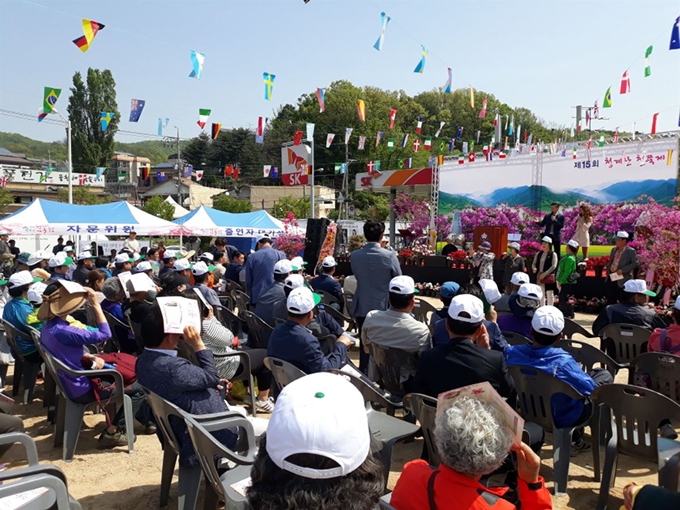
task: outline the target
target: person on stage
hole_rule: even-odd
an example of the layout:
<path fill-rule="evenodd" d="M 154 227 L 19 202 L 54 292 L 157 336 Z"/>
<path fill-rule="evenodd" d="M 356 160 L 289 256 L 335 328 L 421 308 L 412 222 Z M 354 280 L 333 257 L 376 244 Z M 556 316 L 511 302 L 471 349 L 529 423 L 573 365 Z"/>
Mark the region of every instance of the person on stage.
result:
<path fill-rule="evenodd" d="M 588 261 L 588 250 L 590 243 L 590 236 L 589 231 L 593 223 L 594 216 L 590 207 L 586 203 L 582 203 L 579 207 L 579 214 L 577 220 L 577 225 L 573 239 L 578 243 L 581 248 L 583 255 L 583 260 Z"/>
<path fill-rule="evenodd" d="M 552 239 L 553 249 L 559 259 L 561 255 L 561 231 L 564 226 L 564 216 L 559 212 L 560 204 L 555 202 L 550 205 L 550 212 L 546 214 L 542 221 L 537 223 L 539 226 L 544 227 L 544 231 L 543 236 L 547 236 Z"/>

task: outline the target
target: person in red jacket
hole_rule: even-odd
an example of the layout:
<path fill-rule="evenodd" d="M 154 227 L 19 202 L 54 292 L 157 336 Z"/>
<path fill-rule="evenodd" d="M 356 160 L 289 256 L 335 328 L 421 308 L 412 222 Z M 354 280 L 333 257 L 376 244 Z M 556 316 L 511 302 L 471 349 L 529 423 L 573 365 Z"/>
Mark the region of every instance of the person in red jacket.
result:
<path fill-rule="evenodd" d="M 516 510 L 516 505 L 502 498 L 509 489 L 504 487 L 488 488 L 480 483 L 481 477 L 491 473 L 500 467 L 511 450 L 513 442 L 513 431 L 505 425 L 500 411 L 488 404 L 467 396 L 454 399 L 445 409 L 438 409 L 435 425 L 435 442 L 442 463 L 435 469 L 422 459 L 407 463 L 393 491 L 390 504 L 398 510 Z M 522 510 L 552 510 L 551 497 L 539 472 L 541 459 L 524 442 L 517 450 L 517 488 Z"/>

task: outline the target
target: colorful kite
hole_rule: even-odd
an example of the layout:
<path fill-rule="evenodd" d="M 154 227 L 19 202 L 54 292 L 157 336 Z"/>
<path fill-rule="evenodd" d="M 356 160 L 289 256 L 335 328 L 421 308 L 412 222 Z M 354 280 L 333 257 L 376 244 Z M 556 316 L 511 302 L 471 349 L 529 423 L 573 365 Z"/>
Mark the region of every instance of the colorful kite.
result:
<path fill-rule="evenodd" d="M 444 89 L 444 93 L 448 94 L 452 92 L 452 70 L 451 68 L 447 68 L 448 76 L 447 82 L 445 84 Z"/>
<path fill-rule="evenodd" d="M 272 96 L 275 77 L 275 75 L 270 73 L 263 73 L 264 87 L 264 100 L 271 100 Z"/>
<path fill-rule="evenodd" d="M 189 77 L 199 79 L 201 78 L 202 71 L 205 59 L 205 55 L 201 53 L 192 50 L 190 52 L 193 69 L 189 75 Z"/>
<path fill-rule="evenodd" d="M 603 104 L 603 108 L 609 108 L 612 106 L 611 93 L 611 87 L 609 87 L 606 92 L 604 97 Z"/>
<path fill-rule="evenodd" d="M 325 111 L 325 93 L 324 89 L 320 88 L 317 88 L 316 92 L 316 96 L 318 100 L 319 104 L 320 112 L 321 113 Z"/>
<path fill-rule="evenodd" d="M 72 41 L 82 52 L 86 52 L 89 48 L 93 41 L 98 31 L 104 29 L 106 26 L 98 22 L 86 19 L 82 19 L 82 24 L 84 35 Z"/>
<path fill-rule="evenodd" d="M 622 79 L 620 85 L 620 94 L 623 95 L 631 92 L 631 87 L 630 78 L 628 74 L 628 70 L 626 70 L 623 74 Z"/>
<path fill-rule="evenodd" d="M 675 21 L 672 30 L 670 43 L 669 50 L 675 50 L 680 49 L 680 15 Z"/>
<path fill-rule="evenodd" d="M 385 12 L 381 12 L 381 32 L 379 37 L 374 46 L 375 50 L 381 51 L 383 45 L 386 29 L 389 22 L 391 18 L 387 16 Z"/>
<path fill-rule="evenodd" d="M 645 53 L 645 65 L 644 76 L 648 78 L 651 74 L 651 68 L 649 58 L 651 55 L 653 50 L 653 46 L 651 44 L 647 49 Z"/>
<path fill-rule="evenodd" d="M 110 122 L 112 121 L 115 116 L 115 113 L 111 112 L 101 112 L 101 129 L 102 131 L 106 131 L 108 127 Z"/>
<path fill-rule="evenodd" d="M 211 128 L 212 135 L 212 139 L 215 140 L 217 139 L 220 133 L 222 124 L 220 123 L 212 123 L 212 130 Z"/>
<path fill-rule="evenodd" d="M 51 113 L 60 95 L 62 89 L 57 89 L 49 87 L 44 87 L 44 92 L 43 113 L 47 114 Z"/>
<path fill-rule="evenodd" d="M 421 46 L 422 50 L 421 60 L 420 61 L 417 65 L 414 70 L 414 73 L 423 73 L 425 68 L 427 56 L 428 56 L 428 51 L 426 47 L 425 46 Z"/>
<path fill-rule="evenodd" d="M 359 120 L 363 122 L 364 120 L 365 122 L 365 104 L 364 100 L 359 99 L 357 107 Z"/>
<path fill-rule="evenodd" d="M 204 129 L 208 119 L 211 113 L 211 109 L 199 109 L 199 119 L 197 122 L 198 126 L 202 129 Z"/>
<path fill-rule="evenodd" d="M 129 122 L 138 122 L 139 118 L 140 118 L 145 105 L 145 100 L 131 99 L 131 109 L 129 118 Z"/>
<path fill-rule="evenodd" d="M 262 117 L 258 117 L 256 132 L 255 142 L 259 144 L 263 144 L 264 142 L 264 131 L 267 120 L 266 118 Z"/>

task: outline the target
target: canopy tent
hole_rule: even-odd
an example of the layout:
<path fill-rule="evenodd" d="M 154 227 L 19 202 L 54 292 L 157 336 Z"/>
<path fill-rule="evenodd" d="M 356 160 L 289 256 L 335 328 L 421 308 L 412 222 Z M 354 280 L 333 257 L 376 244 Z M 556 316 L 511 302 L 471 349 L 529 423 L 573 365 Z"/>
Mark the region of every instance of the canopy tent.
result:
<path fill-rule="evenodd" d="M 171 205 L 174 208 L 173 219 L 179 218 L 189 213 L 189 210 L 183 207 L 174 200 L 169 194 L 165 201 Z"/>
<path fill-rule="evenodd" d="M 188 214 L 174 221 L 174 223 L 181 226 L 184 235 L 190 235 L 235 238 L 256 238 L 264 236 L 274 237 L 283 233 L 284 228 L 282 223 L 263 210 L 247 213 L 229 213 L 213 209 L 209 207 L 201 206 Z"/>
<path fill-rule="evenodd" d="M 0 228 L 17 235 L 57 234 L 62 235 L 86 235 L 97 234 L 126 236 L 132 230 L 142 235 L 180 235 L 182 229 L 173 223 L 147 213 L 125 202 L 118 202 L 96 205 L 76 205 L 40 199 L 36 199 L 18 211 L 0 221 Z"/>

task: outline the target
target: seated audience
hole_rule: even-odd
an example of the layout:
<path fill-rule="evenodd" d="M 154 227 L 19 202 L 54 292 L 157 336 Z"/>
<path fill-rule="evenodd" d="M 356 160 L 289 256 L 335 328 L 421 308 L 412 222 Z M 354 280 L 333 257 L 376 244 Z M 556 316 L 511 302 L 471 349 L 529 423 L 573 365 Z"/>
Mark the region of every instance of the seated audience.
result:
<path fill-rule="evenodd" d="M 207 275 L 203 283 L 206 287 L 211 289 L 215 286 L 216 281 L 213 273 L 215 269 L 214 262 L 214 257 L 212 253 L 208 252 L 203 252 L 199 257 L 199 263 L 203 262 L 202 263 L 208 268 Z M 196 264 L 192 268 L 192 279 L 191 284 L 194 285 L 196 284 L 194 271 Z"/>
<path fill-rule="evenodd" d="M 497 320 L 498 325 L 501 331 L 507 331 L 517 333 L 530 339 L 531 331 L 531 319 L 535 310 L 541 305 L 543 298 L 543 293 L 540 286 L 528 283 L 521 286 L 518 291 L 517 295 L 510 298 L 509 305 L 512 315 L 500 315 Z"/>
<path fill-rule="evenodd" d="M 174 264 L 177 258 L 177 252 L 173 250 L 164 250 L 162 257 L 162 261 L 163 265 L 159 270 L 159 277 L 162 277 L 164 274 L 173 272 Z"/>
<path fill-rule="evenodd" d="M 435 421 L 434 439 L 441 461 L 437 468 L 433 468 L 424 460 L 415 460 L 406 464 L 392 494 L 391 505 L 397 510 L 422 510 L 426 508 L 444 510 L 465 510 L 476 509 L 513 510 L 519 507 L 504 498 L 509 489 L 505 487 L 490 488 L 480 483 L 481 478 L 492 473 L 503 465 L 512 448 L 514 432 L 506 426 L 500 411 L 488 404 L 464 395 L 448 403 L 446 409 L 438 409 Z M 543 479 L 539 474 L 541 463 L 539 456 L 527 445 L 523 443 L 517 450 L 517 497 L 523 510 L 548 510 L 553 508 L 550 494 Z"/>
<path fill-rule="evenodd" d="M 623 293 L 620 302 L 616 304 L 606 306 L 600 313 L 593 323 L 592 328 L 593 334 L 599 336 L 603 329 L 610 324 L 626 324 L 637 325 L 649 330 L 657 328 L 665 328 L 665 324 L 661 318 L 654 309 L 646 306 L 649 296 L 653 297 L 657 294 L 647 289 L 645 280 L 629 280 L 624 284 Z"/>
<path fill-rule="evenodd" d="M 290 509 L 365 510 L 377 508 L 384 489 L 383 468 L 371 452 L 371 437 L 363 398 L 358 390 L 343 378 L 332 374 L 318 373 L 296 380 L 285 387 L 279 396 L 266 433 L 260 440 L 260 445 L 251 474 L 252 483 L 247 492 L 249 507 L 253 509 Z"/>
<path fill-rule="evenodd" d="M 352 340 L 345 336 L 341 336 L 334 345 L 332 352 L 327 357 L 323 353 L 319 341 L 306 327 L 314 317 L 314 308 L 320 303 L 320 296 L 315 294 L 305 287 L 301 287 L 291 291 L 287 299 L 288 318 L 285 323 L 277 325 L 270 337 L 268 348 L 268 356 L 278 358 L 291 363 L 307 374 L 326 371 L 331 368 L 339 368 L 346 363 L 347 350 L 353 344 Z"/>
<path fill-rule="evenodd" d="M 214 287 L 217 288 L 219 287 L 219 280 L 224 279 L 227 270 L 226 263 L 228 266 L 228 259 L 226 253 L 221 251 L 219 251 L 213 254 L 214 260 L 214 269 L 212 273 L 214 281 Z"/>
<path fill-rule="evenodd" d="M 296 274 L 303 274 L 304 276 L 305 271 L 305 267 L 307 264 L 302 257 L 296 255 L 291 261 L 291 273 Z"/>
<path fill-rule="evenodd" d="M 96 269 L 101 270 L 106 276 L 106 278 L 110 278 L 113 276 L 112 275 L 108 267 L 110 263 L 107 257 L 98 257 L 95 261 L 94 265 Z"/>
<path fill-rule="evenodd" d="M 233 254 L 233 258 L 229 264 L 226 268 L 226 272 L 224 274 L 224 278 L 239 283 L 240 279 L 240 274 L 244 267 L 245 260 L 245 256 L 241 251 L 236 250 Z"/>
<path fill-rule="evenodd" d="M 519 289 L 523 284 L 530 283 L 529 275 L 524 272 L 516 272 L 511 275 L 509 287 L 506 288 L 506 292 L 498 301 L 494 303 L 494 308 L 496 312 L 507 313 L 511 312 L 509 305 L 509 302 L 512 296 L 516 295 Z"/>
<path fill-rule="evenodd" d="M 430 327 L 432 330 L 441 319 L 445 319 L 448 315 L 448 307 L 453 297 L 459 292 L 460 286 L 457 282 L 449 281 L 443 283 L 440 289 L 440 299 L 443 305 L 441 309 L 433 313 L 432 314 L 430 320 Z M 448 335 L 446 340 L 448 342 Z"/>
<path fill-rule="evenodd" d="M 322 264 L 322 274 L 314 278 L 309 282 L 313 290 L 326 292 L 337 301 L 336 308 L 340 312 L 343 301 L 344 303 L 342 288 L 339 281 L 334 278 L 333 276 L 336 270 L 337 263 L 332 255 L 323 259 Z"/>
<path fill-rule="evenodd" d="M 273 322 L 273 308 L 275 303 L 285 297 L 284 286 L 284 282 L 293 269 L 290 261 L 284 259 L 278 261 L 274 264 L 273 275 L 273 284 L 263 291 L 260 295 L 257 304 L 252 307 L 254 313 L 264 321 L 270 324 Z"/>
<path fill-rule="evenodd" d="M 136 261 L 131 254 L 125 251 L 121 251 L 114 260 L 114 264 L 115 268 L 113 272 L 114 277 L 123 272 L 129 272 L 132 268 L 132 263 Z"/>
<path fill-rule="evenodd" d="M 68 276 L 70 267 L 73 263 L 73 259 L 69 257 L 63 252 L 60 252 L 50 258 L 48 265 L 51 272 L 51 276 L 49 281 L 60 280 L 60 279 L 71 280 Z"/>
<path fill-rule="evenodd" d="M 676 355 L 680 355 L 680 295 L 676 300 L 671 313 L 673 322 L 666 328 L 659 328 L 655 329 L 650 337 L 648 344 L 648 351 L 657 352 L 664 352 Z"/>
<path fill-rule="evenodd" d="M 143 321 L 144 316 L 149 313 L 151 306 L 151 302 L 156 296 L 157 289 L 153 281 L 149 276 L 143 273 L 138 273 L 132 275 L 126 283 L 127 289 L 130 296 L 129 300 L 123 305 L 123 314 L 129 317 L 131 321 L 140 325 Z"/>
<path fill-rule="evenodd" d="M 176 278 L 183 282 L 186 288 L 189 289 L 191 288 L 190 280 L 191 278 L 191 265 L 190 261 L 186 258 L 180 258 L 175 261 L 172 269 Z"/>
<path fill-rule="evenodd" d="M 207 284 L 210 274 L 211 276 L 210 269 L 206 264 L 207 263 L 201 261 L 195 264 L 192 269 L 192 273 L 195 283 L 194 288 L 198 290 L 209 304 L 214 307 L 222 307 L 216 291 L 209 287 Z M 210 255 L 209 252 L 203 255 Z"/>
<path fill-rule="evenodd" d="M 677 510 L 680 506 L 680 493 L 676 492 L 672 492 L 664 488 L 651 485 L 639 486 L 633 482 L 625 487 L 623 491 L 624 499 L 624 505 L 620 510 Z"/>
<path fill-rule="evenodd" d="M 120 321 L 125 322 L 125 318 L 123 312 L 122 303 L 125 298 L 125 293 L 122 287 L 121 282 L 116 276 L 105 281 L 102 287 L 102 292 L 105 297 L 101 304 L 102 309 L 107 312 Z"/>
<path fill-rule="evenodd" d="M 103 292 L 103 288 L 104 284 L 107 279 L 107 275 L 102 269 L 96 269 L 89 272 L 86 284 L 85 286 L 91 288 L 95 293 L 100 303 L 105 299 Z"/>
<path fill-rule="evenodd" d="M 82 285 L 86 285 L 88 275 L 91 270 L 94 269 L 94 260 L 97 258 L 88 251 L 83 251 L 78 255 L 77 266 L 73 273 L 72 280 Z"/>
<path fill-rule="evenodd" d="M 7 289 L 12 299 L 5 304 L 3 312 L 2 318 L 13 326 L 17 330 L 18 334 L 15 339 L 20 354 L 28 361 L 34 363 L 41 363 L 42 359 L 33 341 L 30 333 L 27 328 L 28 322 L 28 317 L 35 311 L 28 299 L 28 291 L 32 284 L 40 280 L 33 277 L 29 271 L 25 270 L 12 274 L 7 284 Z"/>
<path fill-rule="evenodd" d="M 502 295 L 495 281 L 488 279 L 480 279 L 478 283 L 482 291 L 482 295 L 480 297 L 484 304 L 485 320 L 494 321 L 497 319 L 497 315 L 495 311 L 494 304 L 501 299 Z"/>

